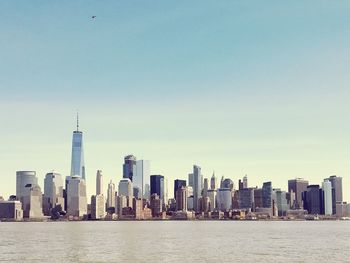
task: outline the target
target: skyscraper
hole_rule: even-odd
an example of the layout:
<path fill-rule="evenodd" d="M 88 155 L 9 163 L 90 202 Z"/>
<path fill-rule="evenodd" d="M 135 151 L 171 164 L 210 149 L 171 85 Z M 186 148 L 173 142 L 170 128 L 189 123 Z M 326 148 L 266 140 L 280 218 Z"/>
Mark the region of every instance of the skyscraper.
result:
<path fill-rule="evenodd" d="M 157 194 L 161 200 L 163 205 L 164 203 L 165 205 L 165 183 L 164 176 L 160 175 L 151 175 L 150 178 L 150 185 L 151 183 L 150 192 L 151 190 L 150 194 Z"/>
<path fill-rule="evenodd" d="M 307 185 L 307 190 L 303 193 L 304 203 L 304 209 L 308 211 L 309 214 L 315 214 L 313 215 L 320 214 L 321 212 L 321 205 L 320 190 L 319 185 L 309 185 L 308 187 Z"/>
<path fill-rule="evenodd" d="M 70 216 L 82 218 L 83 216 L 87 214 L 87 202 L 86 187 L 85 180 L 83 179 L 79 176 L 68 176 L 70 177 L 66 177 L 66 181 L 67 203 L 67 215 Z"/>
<path fill-rule="evenodd" d="M 214 171 L 210 181 L 210 189 L 212 190 L 216 190 L 217 186 L 217 180 L 215 176 L 215 172 Z"/>
<path fill-rule="evenodd" d="M 327 179 L 326 178 L 322 184 L 322 188 L 323 194 L 322 193 L 323 201 L 324 214 L 329 216 L 333 214 L 333 209 L 332 186 L 331 182 Z"/>
<path fill-rule="evenodd" d="M 202 183 L 201 167 L 194 165 L 193 168 L 193 177 L 194 181 L 193 194 L 194 199 L 193 203 L 194 211 L 199 213 L 200 207 L 199 199 L 201 198 L 202 187 L 201 189 Z"/>
<path fill-rule="evenodd" d="M 44 180 L 44 189 L 43 206 L 43 210 L 45 215 L 49 216 L 52 209 L 58 206 L 63 210 L 64 208 L 63 184 L 63 182 L 62 175 L 56 172 L 52 171 L 52 172 L 47 173 Z"/>
<path fill-rule="evenodd" d="M 181 186 L 181 187 L 176 189 L 175 195 L 176 203 L 176 210 L 179 211 L 187 211 L 187 193 L 186 186 Z"/>
<path fill-rule="evenodd" d="M 183 187 L 186 187 L 186 180 L 183 180 L 178 179 L 174 180 L 174 199 L 176 199 L 176 194 L 177 190 Z"/>
<path fill-rule="evenodd" d="M 108 183 L 107 198 L 107 209 L 114 208 L 115 208 L 116 204 L 115 203 L 115 185 L 111 180 L 109 184 Z"/>
<path fill-rule="evenodd" d="M 123 178 L 129 178 L 133 183 L 133 178 L 135 174 L 136 176 L 136 157 L 132 155 L 128 155 L 124 157 L 123 172 Z"/>
<path fill-rule="evenodd" d="M 262 192 L 262 207 L 265 208 L 272 208 L 272 183 L 270 182 L 265 182 L 263 183 Z"/>
<path fill-rule="evenodd" d="M 102 172 L 101 170 L 97 170 L 96 179 L 96 195 L 101 195 L 99 194 L 103 195 L 103 183 Z"/>
<path fill-rule="evenodd" d="M 118 196 L 121 197 L 123 196 L 126 197 L 127 201 L 127 205 L 128 207 L 132 207 L 133 191 L 133 184 L 129 178 L 123 178 L 125 179 L 121 179 L 118 186 Z"/>
<path fill-rule="evenodd" d="M 332 188 L 332 206 L 333 214 L 335 214 L 337 213 L 336 208 L 337 204 L 339 205 L 343 203 L 343 199 L 342 182 L 342 177 L 338 177 L 334 175 L 332 176 L 331 176 L 327 179 L 331 182 Z"/>
<path fill-rule="evenodd" d="M 134 197 L 137 198 L 142 198 L 149 199 L 149 198 L 148 194 L 147 196 L 145 195 L 146 191 L 146 187 L 147 183 L 149 186 L 150 170 L 150 162 L 147 160 L 137 160 L 136 163 L 136 172 L 133 176 L 133 187 L 139 189 L 137 190 L 138 194 L 139 195 Z"/>
<path fill-rule="evenodd" d="M 291 196 L 295 194 L 295 199 L 293 204 L 291 204 L 291 207 L 294 209 L 303 209 L 303 202 L 302 195 L 307 189 L 308 184 L 310 184 L 306 180 L 299 178 L 296 179 L 288 180 L 288 191 L 291 195 Z"/>
<path fill-rule="evenodd" d="M 79 176 L 83 179 L 85 180 L 86 179 L 85 168 L 84 160 L 83 147 L 83 134 L 79 129 L 79 119 L 77 115 L 77 127 L 76 131 L 73 131 L 72 147 L 71 168 L 71 176 Z"/>
<path fill-rule="evenodd" d="M 23 211 L 23 217 L 26 218 L 41 218 L 43 217 L 42 204 L 42 193 L 41 189 L 39 185 L 35 185 L 27 184 L 25 187 L 24 191 L 24 195 L 21 197 L 22 201 Z"/>
<path fill-rule="evenodd" d="M 17 200 L 22 201 L 21 198 L 22 197 L 23 197 L 26 191 L 25 187 L 26 187 L 27 184 L 29 184 L 33 186 L 38 185 L 38 180 L 36 176 L 36 172 L 34 171 L 17 171 L 16 174 L 16 196 Z"/>

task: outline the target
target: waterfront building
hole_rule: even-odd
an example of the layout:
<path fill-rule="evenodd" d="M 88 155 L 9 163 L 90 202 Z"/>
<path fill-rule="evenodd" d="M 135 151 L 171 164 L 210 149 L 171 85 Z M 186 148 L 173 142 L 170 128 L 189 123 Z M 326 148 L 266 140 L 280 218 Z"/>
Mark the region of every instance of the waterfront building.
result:
<path fill-rule="evenodd" d="M 187 211 L 187 191 L 186 186 L 181 186 L 181 188 L 178 188 L 176 191 L 176 211 Z"/>
<path fill-rule="evenodd" d="M 342 177 L 338 177 L 334 175 L 332 176 L 331 176 L 327 179 L 331 182 L 332 188 L 332 208 L 333 214 L 337 214 L 336 208 L 337 204 L 341 204 L 340 205 L 343 203 L 343 199 L 342 182 Z"/>
<path fill-rule="evenodd" d="M 131 155 L 128 155 L 124 157 L 123 172 L 123 178 L 127 178 L 130 179 L 131 182 L 133 182 L 133 178 L 136 174 L 136 161 L 137 161 L 135 156 Z"/>
<path fill-rule="evenodd" d="M 187 188 L 186 187 L 186 180 L 183 180 L 178 179 L 174 180 L 174 199 L 176 199 L 176 196 L 177 190 L 182 188 L 183 187 Z"/>
<path fill-rule="evenodd" d="M 216 190 L 217 188 L 217 179 L 215 175 L 215 173 L 214 171 L 210 181 L 210 189 L 212 190 Z"/>
<path fill-rule="evenodd" d="M 255 188 L 254 191 L 254 203 L 255 209 L 258 208 L 262 208 L 263 206 L 263 193 L 262 188 Z M 245 187 L 244 189 L 246 189 Z"/>
<path fill-rule="evenodd" d="M 42 200 L 42 193 L 41 188 L 37 185 L 32 186 L 31 184 L 27 184 L 24 190 L 24 194 L 21 199 L 22 201 L 23 213 L 23 217 L 25 218 L 34 219 L 38 219 L 43 217 Z"/>
<path fill-rule="evenodd" d="M 149 185 L 150 171 L 150 161 L 146 160 L 137 160 L 136 163 L 136 172 L 133 177 L 133 187 L 136 189 L 135 192 L 136 195 L 137 192 L 137 196 L 135 195 L 135 198 L 141 198 L 149 199 L 149 193 L 146 193 L 146 185 Z"/>
<path fill-rule="evenodd" d="M 105 203 L 104 196 L 101 194 L 98 194 L 91 196 L 91 219 L 96 220 L 105 218 Z"/>
<path fill-rule="evenodd" d="M 161 215 L 162 211 L 162 200 L 158 194 L 157 193 L 153 193 L 152 195 L 151 193 L 150 208 L 152 212 L 152 216 L 155 217 L 159 217 Z M 152 179 L 151 181 L 151 186 L 152 184 Z"/>
<path fill-rule="evenodd" d="M 67 204 L 67 215 L 69 216 L 81 218 L 85 215 L 87 214 L 87 204 L 86 185 L 85 180 L 81 178 L 83 177 L 77 176 L 67 176 L 66 179 Z"/>
<path fill-rule="evenodd" d="M 116 197 L 116 212 L 120 218 L 123 214 L 123 210 L 125 210 L 125 208 L 130 208 L 129 203 L 130 203 L 132 207 L 132 196 L 131 198 L 123 195 L 120 195 Z"/>
<path fill-rule="evenodd" d="M 327 179 L 326 178 L 322 184 L 322 188 L 323 206 L 323 211 L 325 215 L 329 216 L 333 214 L 333 205 L 332 190 L 332 186 L 331 181 L 330 181 Z"/>
<path fill-rule="evenodd" d="M 143 219 L 143 201 L 144 200 L 140 199 L 133 198 L 133 210 L 135 219 L 138 220 Z"/>
<path fill-rule="evenodd" d="M 216 199 L 217 191 L 214 189 L 210 189 L 208 190 L 209 206 L 209 211 L 212 212 L 216 209 L 217 205 L 216 207 Z"/>
<path fill-rule="evenodd" d="M 265 208 L 272 208 L 272 183 L 270 182 L 265 182 L 263 183 L 262 192 L 262 207 Z"/>
<path fill-rule="evenodd" d="M 244 188 L 237 191 L 237 198 L 238 208 L 241 209 L 252 210 L 255 208 L 254 201 L 254 192 L 255 188 Z"/>
<path fill-rule="evenodd" d="M 290 204 L 289 206 L 288 196 L 289 194 L 285 191 L 280 190 L 282 189 L 273 189 L 272 194 L 272 198 L 273 208 L 274 210 L 276 205 L 277 211 L 277 215 L 281 217 L 284 216 L 286 216 L 288 209 L 289 211 Z M 273 212 L 274 216 L 276 213 Z"/>
<path fill-rule="evenodd" d="M 307 185 L 307 190 L 303 193 L 304 205 L 304 209 L 308 211 L 309 214 L 313 214 L 316 215 L 321 214 L 321 192 L 319 186 L 320 185 L 309 185 L 308 187 Z"/>
<path fill-rule="evenodd" d="M 303 209 L 304 205 L 303 206 L 303 201 L 302 194 L 307 190 L 307 186 L 309 185 L 308 181 L 305 180 L 300 178 L 295 178 L 297 179 L 288 180 L 288 191 L 291 195 L 295 194 L 295 196 L 294 203 L 291 204 L 291 208 L 294 209 Z"/>
<path fill-rule="evenodd" d="M 16 198 L 23 203 L 21 199 L 24 195 L 26 191 L 26 185 L 29 185 L 34 186 L 38 185 L 38 180 L 36 176 L 36 172 L 34 171 L 17 171 L 16 174 Z"/>
<path fill-rule="evenodd" d="M 130 179 L 129 178 L 125 178 L 120 180 L 118 188 L 118 195 L 121 196 L 125 196 L 127 199 L 127 205 L 128 207 L 132 207 L 133 189 L 132 183 Z"/>
<path fill-rule="evenodd" d="M 103 181 L 102 170 L 97 170 L 96 177 L 96 195 L 103 195 Z"/>
<path fill-rule="evenodd" d="M 193 168 L 193 176 L 194 180 L 193 193 L 194 200 L 193 201 L 194 210 L 195 212 L 199 212 L 200 210 L 199 199 L 201 196 L 202 190 L 201 185 L 202 187 L 202 182 L 201 167 L 197 166 L 199 165 L 194 165 Z"/>
<path fill-rule="evenodd" d="M 216 199 L 217 205 L 217 209 L 224 212 L 232 209 L 232 193 L 230 189 L 231 188 L 220 188 L 218 189 L 217 190 L 217 201 Z"/>
<path fill-rule="evenodd" d="M 23 218 L 23 214 L 22 205 L 20 201 L 7 201 L 1 200 L 0 203 L 0 220 L 6 220 L 21 221 Z"/>
<path fill-rule="evenodd" d="M 47 173 L 44 180 L 44 187 L 43 206 L 43 210 L 45 215 L 47 216 L 51 215 L 51 209 L 53 209 L 57 207 L 59 210 L 64 210 L 64 206 L 63 185 L 63 180 L 61 174 L 53 171 L 48 173 Z"/>
<path fill-rule="evenodd" d="M 76 131 L 73 131 L 72 146 L 71 167 L 71 176 L 79 176 L 83 179 L 85 180 L 86 178 L 86 171 L 84 162 L 83 145 L 83 135 L 82 131 L 79 131 L 79 119 L 77 114 L 77 127 Z"/>
<path fill-rule="evenodd" d="M 116 205 L 115 200 L 115 196 L 116 192 L 115 189 L 115 185 L 112 181 L 112 179 L 108 185 L 107 194 L 107 209 L 109 212 L 111 208 L 115 208 Z"/>
<path fill-rule="evenodd" d="M 156 194 L 157 194 L 162 201 L 162 204 L 165 204 L 165 183 L 164 176 L 160 175 L 152 175 L 150 176 L 151 192 L 150 190 L 151 195 Z"/>

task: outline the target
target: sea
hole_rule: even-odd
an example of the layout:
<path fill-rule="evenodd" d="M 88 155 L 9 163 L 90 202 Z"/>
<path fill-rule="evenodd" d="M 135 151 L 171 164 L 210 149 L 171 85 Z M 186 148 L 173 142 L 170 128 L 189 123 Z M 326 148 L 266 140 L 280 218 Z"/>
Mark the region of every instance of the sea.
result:
<path fill-rule="evenodd" d="M 350 221 L 82 221 L 80 222 L 34 222 L 0 223 L 0 262 L 65 262 L 194 262 L 344 262 L 350 262 Z"/>

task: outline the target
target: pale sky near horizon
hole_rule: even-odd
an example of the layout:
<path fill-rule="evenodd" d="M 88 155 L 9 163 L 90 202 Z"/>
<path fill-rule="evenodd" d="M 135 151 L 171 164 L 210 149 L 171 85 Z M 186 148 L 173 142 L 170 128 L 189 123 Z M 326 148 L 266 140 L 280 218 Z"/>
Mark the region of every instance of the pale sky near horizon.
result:
<path fill-rule="evenodd" d="M 151 159 L 151 173 L 164 175 L 169 180 L 169 196 L 172 197 L 173 179 L 186 179 L 194 164 L 201 165 L 204 177 L 210 177 L 214 169 L 219 178 L 223 175 L 236 181 L 247 173 L 250 186 L 261 186 L 264 181 L 272 181 L 273 187 L 287 190 L 287 180 L 300 176 L 315 184 L 320 184 L 324 178 L 334 174 L 343 177 L 344 201 L 350 201 L 350 88 L 350 1 L 81 1 L 13 1 L 5 0 L 0 3 L 0 195 L 6 198 L 15 192 L 15 171 L 20 170 L 36 170 L 42 187 L 45 173 L 54 169 L 69 176 L 72 132 L 75 128 L 76 109 L 80 114 L 80 126 L 84 134 L 84 149 L 89 195 L 94 192 L 96 169 L 103 169 L 105 190 L 110 179 L 117 183 L 121 177 L 123 157 L 132 153 L 139 159 Z"/>

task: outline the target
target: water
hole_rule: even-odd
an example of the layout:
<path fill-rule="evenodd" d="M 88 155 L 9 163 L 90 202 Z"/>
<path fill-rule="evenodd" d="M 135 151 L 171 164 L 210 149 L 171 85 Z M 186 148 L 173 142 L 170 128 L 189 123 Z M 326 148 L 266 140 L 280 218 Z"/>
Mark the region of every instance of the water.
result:
<path fill-rule="evenodd" d="M 127 221 L 115 222 L 63 222 L 41 223 L 0 223 L 0 262 L 135 262 L 329 262 L 350 262 L 350 222 L 335 221 L 329 222 L 288 222 L 216 221 L 149 221 L 145 222 Z"/>

